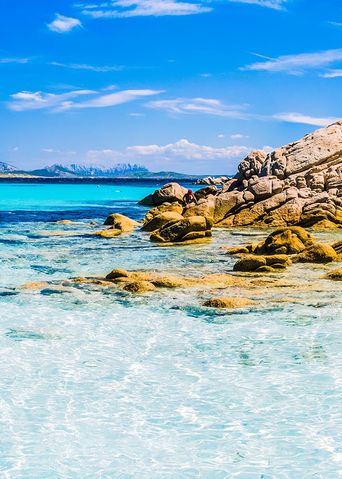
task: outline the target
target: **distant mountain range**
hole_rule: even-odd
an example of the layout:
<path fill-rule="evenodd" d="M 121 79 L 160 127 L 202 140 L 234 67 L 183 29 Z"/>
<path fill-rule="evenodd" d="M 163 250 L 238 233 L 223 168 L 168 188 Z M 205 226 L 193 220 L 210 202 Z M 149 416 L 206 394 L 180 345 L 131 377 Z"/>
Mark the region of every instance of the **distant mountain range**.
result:
<path fill-rule="evenodd" d="M 4 162 L 0 162 L 0 175 L 19 176 L 23 175 L 26 176 L 56 178 L 148 178 L 176 178 L 193 178 L 193 176 L 168 171 L 154 172 L 150 172 L 146 167 L 135 164 L 117 164 L 110 168 L 106 168 L 97 166 L 89 166 L 73 164 L 69 166 L 65 166 L 56 164 L 39 169 L 23 171 L 25 170 L 20 170 Z"/>
<path fill-rule="evenodd" d="M 3 162 L 0 162 L 0 173 L 5 173 L 3 174 L 9 173 L 13 173 L 17 171 L 17 169 L 13 166 Z"/>

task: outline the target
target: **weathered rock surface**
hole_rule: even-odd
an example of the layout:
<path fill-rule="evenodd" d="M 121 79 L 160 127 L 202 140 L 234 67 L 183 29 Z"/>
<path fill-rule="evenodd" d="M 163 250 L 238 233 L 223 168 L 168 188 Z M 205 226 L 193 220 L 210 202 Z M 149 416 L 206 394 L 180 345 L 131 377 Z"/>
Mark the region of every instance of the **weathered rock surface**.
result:
<path fill-rule="evenodd" d="M 259 244 L 255 250 L 255 254 L 264 254 L 268 255 L 281 254 L 296 254 L 301 252 L 313 244 L 313 238 L 306 230 L 300 227 L 285 227 L 276 230 L 267 237 L 265 241 Z"/>
<path fill-rule="evenodd" d="M 211 177 L 201 178 L 196 181 L 195 184 L 202 185 L 223 185 L 227 180 L 228 182 L 228 178 L 224 176 L 220 177 Z"/>
<path fill-rule="evenodd" d="M 342 255 L 342 241 L 337 241 L 339 242 L 334 243 L 332 246 L 338 255 Z"/>
<path fill-rule="evenodd" d="M 182 215 L 176 212 L 171 211 L 167 211 L 165 212 L 155 216 L 148 222 L 143 225 L 142 230 L 142 231 L 151 232 L 158 230 L 164 226 L 166 225 L 170 225 L 178 222 L 184 219 Z"/>
<path fill-rule="evenodd" d="M 297 255 L 293 260 L 294 262 L 307 263 L 327 263 L 332 262 L 337 260 L 338 256 L 336 252 L 333 247 L 327 244 L 316 243 Z"/>
<path fill-rule="evenodd" d="M 160 189 L 156 190 L 153 194 L 149 195 L 140 201 L 140 205 L 153 206 L 158 206 L 166 202 L 172 203 L 177 202 L 182 203 L 185 195 L 187 193 L 187 189 L 183 187 L 176 183 L 169 183 L 165 185 Z"/>
<path fill-rule="evenodd" d="M 155 207 L 149 210 L 146 214 L 144 220 L 144 224 L 150 221 L 156 216 L 166 212 L 173 212 L 177 213 L 182 214 L 183 210 L 183 206 L 180 203 L 176 202 L 172 203 L 166 202 L 161 205 Z"/>
<path fill-rule="evenodd" d="M 212 223 L 209 219 L 202 216 L 190 216 L 190 217 L 181 219 L 180 221 L 171 224 L 167 224 L 155 232 L 151 236 L 151 241 L 162 243 L 172 243 L 192 241 L 194 240 L 206 238 L 211 236 Z"/>
<path fill-rule="evenodd" d="M 297 226 L 324 228 L 333 228 L 342 227 L 342 120 L 327 127 L 306 135 L 301 139 L 267 154 L 261 151 L 253 151 L 240 163 L 236 177 L 224 182 L 222 189 L 204 188 L 198 194 L 199 204 L 185 207 L 184 216 L 202 215 L 212 218 L 217 226 L 227 227 L 242 226 L 266 226 L 270 227 Z M 154 193 L 153 200 L 149 204 L 159 204 L 165 201 L 181 201 L 184 193 L 172 183 Z"/>

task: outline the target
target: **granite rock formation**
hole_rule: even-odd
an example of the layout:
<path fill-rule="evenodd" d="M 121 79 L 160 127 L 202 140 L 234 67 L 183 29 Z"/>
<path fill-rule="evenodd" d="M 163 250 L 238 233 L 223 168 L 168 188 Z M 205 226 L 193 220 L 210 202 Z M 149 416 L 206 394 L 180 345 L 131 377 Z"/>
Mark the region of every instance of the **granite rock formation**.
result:
<path fill-rule="evenodd" d="M 327 127 L 308 134 L 298 141 L 291 143 L 268 154 L 262 151 L 253 151 L 239 164 L 237 175 L 224 183 L 222 189 L 211 188 L 203 189 L 198 196 L 198 204 L 194 203 L 185 207 L 182 213 L 184 217 L 203 216 L 211 219 L 216 226 L 230 227 L 237 226 L 265 226 L 269 227 L 298 226 L 324 228 L 342 227 L 342 120 Z M 153 195 L 154 204 L 160 204 L 164 201 L 179 201 L 182 190 L 174 185 L 167 185 Z"/>

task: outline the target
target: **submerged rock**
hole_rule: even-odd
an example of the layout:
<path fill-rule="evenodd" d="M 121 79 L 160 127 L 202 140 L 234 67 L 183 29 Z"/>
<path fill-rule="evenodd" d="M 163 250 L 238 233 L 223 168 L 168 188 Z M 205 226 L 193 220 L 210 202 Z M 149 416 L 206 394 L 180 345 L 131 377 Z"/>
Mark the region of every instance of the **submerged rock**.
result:
<path fill-rule="evenodd" d="M 111 228 L 109 229 L 95 232 L 94 235 L 100 237 L 109 239 L 114 237 L 119 236 L 122 234 L 122 231 L 118 229 L 113 229 Z"/>
<path fill-rule="evenodd" d="M 256 304 L 255 301 L 246 298 L 234 297 L 222 297 L 218 298 L 212 298 L 206 301 L 203 306 L 212 308 L 227 309 L 231 309 L 242 308 L 248 306 L 252 306 Z"/>
<path fill-rule="evenodd" d="M 156 288 L 151 282 L 145 281 L 132 281 L 134 282 L 129 282 L 122 288 L 126 291 L 132 293 L 143 293 L 153 291 L 157 290 L 156 289 Z"/>

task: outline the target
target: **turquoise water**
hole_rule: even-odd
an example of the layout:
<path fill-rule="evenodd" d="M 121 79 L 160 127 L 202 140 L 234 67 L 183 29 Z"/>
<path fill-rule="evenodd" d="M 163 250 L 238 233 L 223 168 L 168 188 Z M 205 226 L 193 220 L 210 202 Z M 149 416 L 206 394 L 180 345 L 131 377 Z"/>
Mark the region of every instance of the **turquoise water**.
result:
<path fill-rule="evenodd" d="M 0 477 L 6 479 L 193 479 L 335 479 L 341 476 L 342 465 L 341 428 L 341 350 L 342 287 L 322 279 L 322 275 L 332 266 L 293 266 L 285 274 L 272 277 L 278 287 L 255 287 L 245 291 L 195 291 L 174 290 L 134 296 L 113 290 L 94 288 L 46 288 L 42 292 L 17 289 L 27 281 L 62 281 L 71 277 L 106 273 L 115 267 L 164 271 L 195 276 L 215 272 L 231 272 L 234 260 L 223 252 L 220 246 L 239 244 L 262 237 L 266 232 L 227 231 L 215 230 L 212 243 L 192 247 L 167 248 L 155 246 L 140 231 L 109 240 L 94 238 L 90 233 L 97 230 L 109 212 L 120 212 L 140 220 L 146 210 L 135 201 L 150 192 L 152 187 L 119 185 L 0 185 L 0 352 Z M 216 313 L 200 306 L 207 297 L 218 294 L 247 296 L 256 299 L 258 306 L 237 311 Z M 318 235 L 324 242 L 342 238 L 339 233 Z M 74 219 L 77 224 L 65 225 L 55 224 L 58 219 Z M 95 219 L 97 226 L 89 225 Z"/>

